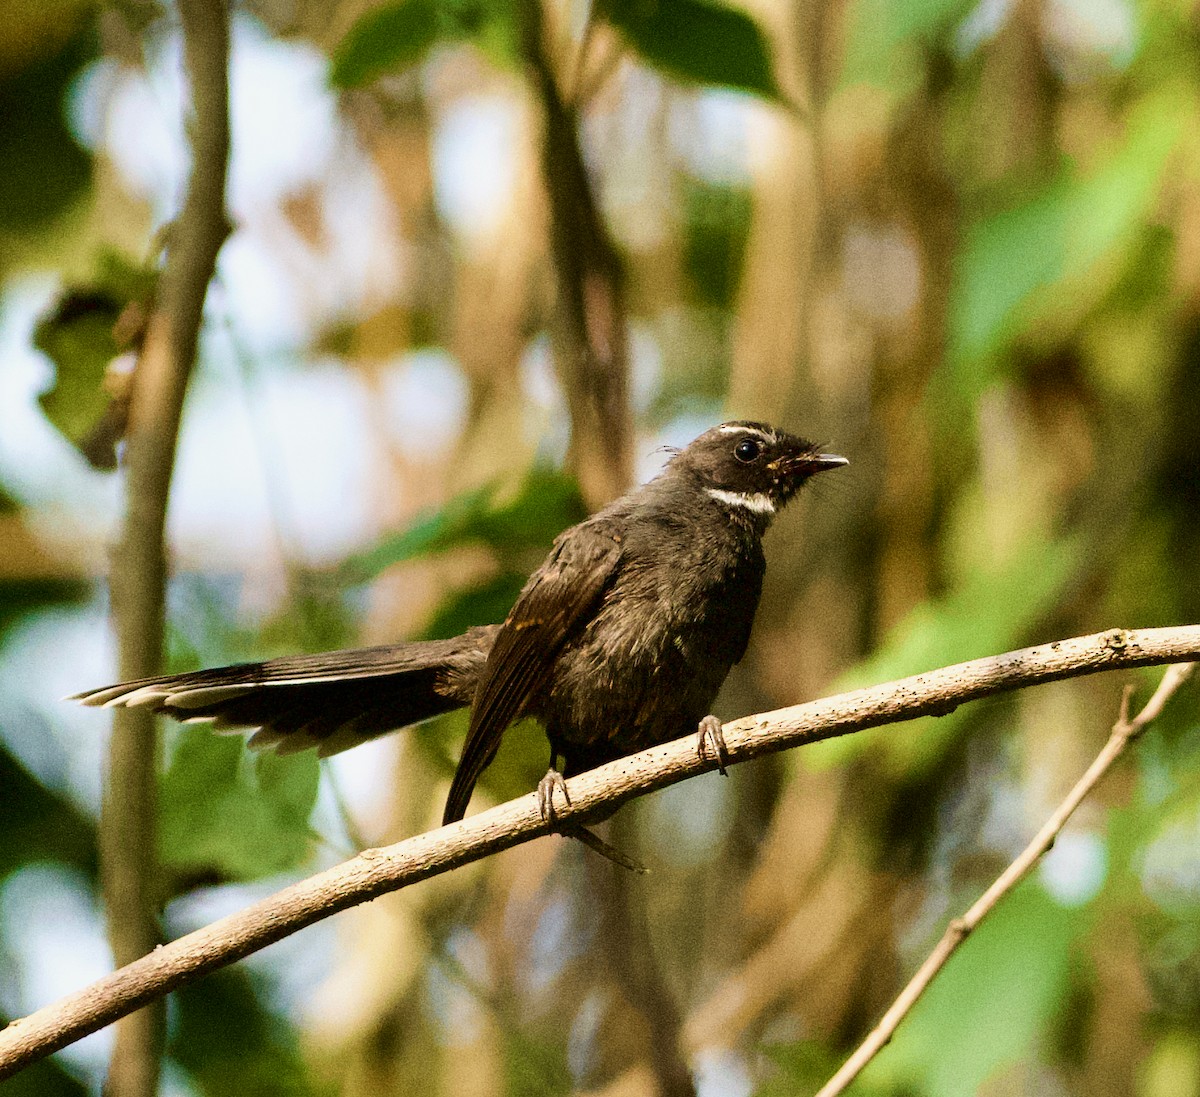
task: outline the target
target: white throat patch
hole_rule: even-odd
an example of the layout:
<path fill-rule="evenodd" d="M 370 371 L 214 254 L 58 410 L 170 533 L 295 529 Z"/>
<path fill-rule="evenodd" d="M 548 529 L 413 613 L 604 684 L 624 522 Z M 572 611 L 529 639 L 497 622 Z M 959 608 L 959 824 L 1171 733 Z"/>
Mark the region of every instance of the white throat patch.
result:
<path fill-rule="evenodd" d="M 769 496 L 764 493 L 743 493 L 714 488 L 707 488 L 707 494 L 717 501 L 729 506 L 749 511 L 756 514 L 774 514 L 776 509 Z"/>

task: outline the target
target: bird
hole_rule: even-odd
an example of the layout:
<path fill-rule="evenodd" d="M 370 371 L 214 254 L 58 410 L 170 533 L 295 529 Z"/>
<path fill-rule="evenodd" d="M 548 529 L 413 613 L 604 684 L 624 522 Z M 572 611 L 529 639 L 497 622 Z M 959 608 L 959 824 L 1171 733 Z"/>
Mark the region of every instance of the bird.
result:
<path fill-rule="evenodd" d="M 557 536 L 545 561 L 531 574 L 503 623 L 477 626 L 454 638 L 303 655 L 124 682 L 78 693 L 69 699 L 91 706 L 145 707 L 183 721 L 211 723 L 218 734 L 253 729 L 248 746 L 287 754 L 313 747 L 324 757 L 460 707 L 471 706 L 468 731 L 445 804 L 443 825 L 463 819 L 477 781 L 496 755 L 507 727 L 527 716 L 539 720 L 550 744 L 550 767 L 536 790 L 541 817 L 554 826 L 556 790 L 566 796 L 565 778 L 694 731 L 701 760 L 712 758 L 723 773 L 728 757 L 720 723 L 710 709 L 725 678 L 747 649 L 766 569 L 762 539 L 772 520 L 813 475 L 847 465 L 848 459 L 765 423 L 739 420 L 715 425 L 672 454 L 658 475 Z"/>

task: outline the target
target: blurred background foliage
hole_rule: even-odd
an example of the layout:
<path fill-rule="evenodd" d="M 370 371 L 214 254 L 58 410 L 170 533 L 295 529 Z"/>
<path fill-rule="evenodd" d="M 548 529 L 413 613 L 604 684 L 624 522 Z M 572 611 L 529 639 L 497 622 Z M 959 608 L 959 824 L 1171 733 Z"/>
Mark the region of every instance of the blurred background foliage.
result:
<path fill-rule="evenodd" d="M 768 543 L 770 575 L 751 650 L 719 701 L 726 718 L 1057 636 L 1200 619 L 1200 12 L 1192 0 L 661 0 L 548 0 L 546 54 L 577 122 L 591 182 L 624 268 L 636 474 L 721 417 L 760 417 L 826 442 L 853 462 L 782 516 Z M 547 334 L 553 274 L 539 146 L 543 108 L 523 63 L 516 11 L 502 0 L 248 1 L 234 11 L 232 234 L 210 294 L 172 501 L 169 645 L 174 669 L 457 630 L 500 617 L 554 535 L 586 511 L 568 456 L 569 418 Z M 1065 682 L 707 776 L 622 809 L 615 835 L 654 869 L 635 881 L 561 840 L 545 840 L 340 916 L 173 996 L 163 1092 L 182 1095 L 447 1093 L 780 1095 L 812 1091 L 868 1029 L 939 934 L 1026 841 L 1084 767 L 1115 717 L 1122 680 Z M 112 466 L 123 380 L 154 293 L 154 258 L 186 173 L 176 17 L 152 0 L 8 0 L 0 58 L 0 1015 L 18 1016 L 98 975 L 109 965 L 95 885 L 104 716 L 56 700 L 113 676 L 103 577 L 121 494 Z M 1200 729 L 1192 687 L 1081 813 L 1043 866 L 969 943 L 854 1093 L 1200 1095 Z M 356 850 L 435 825 L 464 726 L 457 715 L 333 759 L 250 757 L 236 739 L 165 726 L 160 832 L 166 931 L 177 935 Z M 98 1093 L 110 1036 L 99 1033 L 7 1083 L 11 1094 Z M 528 791 L 545 765 L 541 733 L 521 728 L 484 779 L 476 803 Z"/>

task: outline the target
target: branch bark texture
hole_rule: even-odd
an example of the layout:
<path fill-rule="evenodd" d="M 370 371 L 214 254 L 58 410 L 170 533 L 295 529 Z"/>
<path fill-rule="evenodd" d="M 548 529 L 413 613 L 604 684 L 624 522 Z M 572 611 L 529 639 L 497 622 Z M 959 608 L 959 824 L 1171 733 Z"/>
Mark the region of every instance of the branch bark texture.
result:
<path fill-rule="evenodd" d="M 334 913 L 548 833 L 533 793 L 452 824 L 359 856 L 295 884 L 247 908 L 163 946 L 85 988 L 12 1024 L 0 1033 L 0 1079 L 212 970 L 223 967 Z M 1111 631 L 1055 642 L 943 668 L 893 682 L 733 721 L 723 728 L 731 764 L 803 744 L 921 716 L 945 714 L 965 702 L 1042 683 L 1106 671 L 1200 659 L 1200 624 L 1170 628 Z M 567 783 L 571 804 L 557 812 L 560 825 L 589 822 L 608 815 L 626 800 L 714 769 L 715 763 L 698 759 L 694 733 L 584 773 Z"/>
<path fill-rule="evenodd" d="M 184 56 L 191 92 L 191 116 L 188 121 L 192 166 L 184 206 L 171 228 L 157 299 L 134 377 L 125 451 L 125 517 L 112 557 L 110 587 L 120 677 L 127 680 L 158 673 L 162 656 L 166 560 L 164 544 L 165 518 L 183 402 L 193 367 L 204 300 L 220 247 L 229 232 L 224 203 L 228 146 L 228 15 L 226 0 L 179 0 Z M 156 836 L 158 746 L 154 718 L 147 712 L 124 708 L 115 712 L 100 829 L 101 865 L 110 944 L 118 967 L 132 962 L 160 944 L 158 910 L 160 902 Z M 114 1097 L 150 1097 L 157 1092 L 165 1018 L 160 1007 L 130 1016 L 119 1026 L 105 1090 Z"/>

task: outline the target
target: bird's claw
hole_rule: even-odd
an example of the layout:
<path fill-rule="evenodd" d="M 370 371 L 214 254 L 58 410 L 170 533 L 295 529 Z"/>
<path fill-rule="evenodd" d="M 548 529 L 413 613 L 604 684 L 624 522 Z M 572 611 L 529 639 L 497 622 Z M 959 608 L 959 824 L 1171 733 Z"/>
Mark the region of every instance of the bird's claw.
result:
<path fill-rule="evenodd" d="M 554 793 L 559 790 L 567 806 L 571 805 L 570 797 L 562 773 L 551 767 L 538 783 L 537 790 L 537 801 L 539 813 L 544 821 L 551 829 L 555 829 L 557 816 L 554 806 Z"/>
<path fill-rule="evenodd" d="M 727 776 L 727 767 L 729 760 L 728 750 L 723 734 L 721 721 L 714 715 L 708 714 L 699 723 L 697 733 L 697 753 L 702 762 L 707 762 L 710 747 L 717 764 L 717 769 L 723 776 Z"/>
<path fill-rule="evenodd" d="M 539 782 L 536 792 L 539 813 L 548 827 L 563 836 L 576 839 L 594 851 L 621 867 L 640 874 L 647 873 L 647 869 L 635 860 L 622 853 L 591 831 L 581 826 L 569 824 L 559 827 L 554 806 L 554 795 L 560 791 L 567 807 L 572 805 L 563 774 L 552 766 Z"/>

